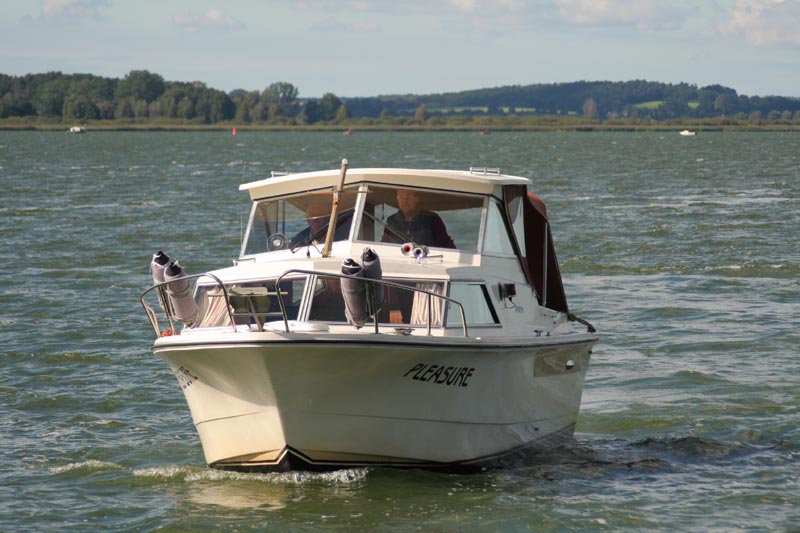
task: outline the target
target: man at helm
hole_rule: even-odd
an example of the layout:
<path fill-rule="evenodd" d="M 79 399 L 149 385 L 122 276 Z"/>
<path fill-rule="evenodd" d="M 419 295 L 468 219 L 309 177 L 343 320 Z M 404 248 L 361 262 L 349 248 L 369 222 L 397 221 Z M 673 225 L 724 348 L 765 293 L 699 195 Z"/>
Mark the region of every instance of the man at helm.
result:
<path fill-rule="evenodd" d="M 382 238 L 383 242 L 410 242 L 420 245 L 448 248 L 456 248 L 455 243 L 448 233 L 444 223 L 438 214 L 421 208 L 421 200 L 416 190 L 398 189 L 396 193 L 398 211 L 387 219 L 387 227 Z"/>

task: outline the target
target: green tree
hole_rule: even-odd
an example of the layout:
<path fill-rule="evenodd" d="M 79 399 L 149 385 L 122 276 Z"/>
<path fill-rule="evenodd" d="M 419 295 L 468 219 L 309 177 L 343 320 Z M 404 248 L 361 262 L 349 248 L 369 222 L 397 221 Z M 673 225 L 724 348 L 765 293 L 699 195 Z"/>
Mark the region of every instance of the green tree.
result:
<path fill-rule="evenodd" d="M 144 100 L 148 103 L 152 102 L 163 94 L 165 90 L 165 84 L 164 80 L 160 75 L 151 73 L 146 70 L 133 70 L 126 77 L 117 84 L 116 95 L 118 99 L 131 97 L 135 100 Z"/>
<path fill-rule="evenodd" d="M 737 96 L 726 93 L 724 94 L 719 94 L 715 99 L 713 105 L 715 110 L 722 115 L 730 115 L 735 113 L 738 107 L 737 102 Z"/>
<path fill-rule="evenodd" d="M 17 115 L 17 108 L 14 93 L 10 92 L 6 92 L 0 99 L 0 118 L 5 118 Z"/>
<path fill-rule="evenodd" d="M 336 113 L 335 120 L 338 122 L 342 122 L 347 120 L 350 118 L 350 114 L 345 104 L 341 104 L 339 108 Z"/>
<path fill-rule="evenodd" d="M 143 99 L 138 99 L 133 101 L 133 113 L 136 118 L 148 118 L 149 114 L 149 107 L 147 101 Z"/>
<path fill-rule="evenodd" d="M 86 120 L 100 119 L 100 112 L 98 107 L 90 98 L 75 94 L 71 94 L 64 99 L 63 116 L 64 119 Z"/>
<path fill-rule="evenodd" d="M 298 95 L 298 89 L 290 83 L 286 82 L 277 82 L 271 84 L 264 92 L 262 97 L 268 104 L 268 114 L 270 118 L 278 116 L 292 116 L 295 107 Z"/>
<path fill-rule="evenodd" d="M 0 99 L 0 118 L 5 118 L 13 116 L 30 116 L 35 114 L 35 110 L 28 100 L 19 96 L 13 92 L 6 92 Z"/>
<path fill-rule="evenodd" d="M 67 87 L 64 79 L 62 78 L 47 81 L 40 86 L 34 98 L 34 105 L 37 115 L 41 117 L 60 117 L 62 114 Z"/>
<path fill-rule="evenodd" d="M 133 98 L 124 98 L 118 100 L 115 110 L 115 118 L 133 118 L 134 114 L 133 105 Z"/>
<path fill-rule="evenodd" d="M 208 123 L 213 123 L 230 119 L 234 117 L 235 113 L 235 108 L 232 101 L 225 92 L 206 88 L 199 89 L 195 105 L 195 115 Z"/>
<path fill-rule="evenodd" d="M 338 111 L 342 104 L 341 100 L 333 93 L 325 93 L 320 101 L 320 109 L 321 119 L 327 121 L 334 120 Z"/>
<path fill-rule="evenodd" d="M 254 119 L 254 107 L 258 104 L 260 97 L 258 91 L 250 91 L 232 98 L 232 100 L 236 106 L 234 120 L 241 123 L 251 123 Z"/>
<path fill-rule="evenodd" d="M 194 105 L 192 101 L 188 96 L 184 96 L 178 103 L 177 114 L 177 118 L 190 119 L 194 118 Z"/>
<path fill-rule="evenodd" d="M 300 112 L 297 117 L 298 123 L 305 124 L 312 124 L 318 122 L 321 116 L 321 108 L 319 102 L 316 100 L 308 100 L 303 104 Z"/>

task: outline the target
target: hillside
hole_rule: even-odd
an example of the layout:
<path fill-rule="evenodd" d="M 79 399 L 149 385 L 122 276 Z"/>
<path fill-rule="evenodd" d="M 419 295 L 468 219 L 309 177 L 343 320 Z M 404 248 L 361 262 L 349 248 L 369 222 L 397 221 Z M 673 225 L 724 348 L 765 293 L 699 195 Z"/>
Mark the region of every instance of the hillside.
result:
<path fill-rule="evenodd" d="M 723 116 L 747 118 L 753 113 L 760 113 L 765 120 L 771 113 L 785 119 L 800 118 L 800 98 L 773 96 L 766 97 L 738 95 L 736 89 L 715 85 L 700 88 L 685 83 L 671 84 L 636 80 L 626 82 L 592 81 L 500 87 L 431 95 L 409 95 L 346 99 L 348 109 L 352 117 L 375 117 L 384 109 L 395 115 L 413 115 L 419 106 L 424 104 L 429 115 L 440 115 L 472 113 L 486 114 L 591 115 L 601 119 L 630 118 L 649 118 L 657 120 L 680 118 L 703 118 Z"/>
<path fill-rule="evenodd" d="M 414 126 L 460 127 L 471 121 L 474 127 L 482 120 L 499 127 L 523 127 L 544 121 L 573 117 L 593 123 L 632 122 L 638 123 L 682 119 L 728 119 L 753 123 L 800 124 L 800 99 L 795 97 L 738 95 L 736 89 L 715 85 L 700 88 L 684 83 L 670 84 L 640 80 L 622 82 L 595 81 L 498 87 L 432 95 L 397 95 L 356 98 L 339 97 L 329 92 L 319 99 L 299 99 L 299 89 L 287 82 L 276 82 L 261 90 L 236 90 L 229 93 L 208 87 L 202 82 L 168 82 L 157 74 L 142 70 L 131 72 L 123 78 L 108 78 L 87 74 L 65 74 L 58 72 L 20 76 L 0 75 L 0 126 L 31 125 L 67 122 L 89 122 L 116 126 L 129 123 L 152 125 L 200 125 L 231 124 L 281 127 L 348 124 L 383 127 Z"/>

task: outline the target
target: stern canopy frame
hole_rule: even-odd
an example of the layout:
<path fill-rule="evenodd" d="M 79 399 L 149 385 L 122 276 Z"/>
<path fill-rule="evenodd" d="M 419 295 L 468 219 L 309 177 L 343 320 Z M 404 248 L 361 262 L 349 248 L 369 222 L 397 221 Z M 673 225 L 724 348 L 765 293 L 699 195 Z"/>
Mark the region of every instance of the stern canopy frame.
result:
<path fill-rule="evenodd" d="M 569 313 L 566 297 L 544 202 L 536 195 L 527 191 L 527 187 L 520 185 L 504 185 L 503 190 L 507 217 L 511 220 L 510 204 L 521 197 L 524 220 L 524 245 L 525 253 L 523 254 L 518 241 L 519 237 L 514 231 L 509 232 L 514 236 L 518 254 L 530 285 L 534 287 L 540 305 L 559 312 Z"/>

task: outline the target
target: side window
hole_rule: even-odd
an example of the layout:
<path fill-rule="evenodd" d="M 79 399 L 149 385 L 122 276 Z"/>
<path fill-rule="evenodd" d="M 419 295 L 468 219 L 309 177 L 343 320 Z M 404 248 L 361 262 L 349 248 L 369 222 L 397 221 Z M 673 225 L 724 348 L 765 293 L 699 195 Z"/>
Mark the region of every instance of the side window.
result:
<path fill-rule="evenodd" d="M 428 294 L 411 290 L 406 290 L 396 287 L 387 287 L 385 304 L 379 316 L 379 321 L 383 323 L 396 324 L 427 325 L 429 317 L 432 326 L 440 326 L 442 322 L 443 307 L 443 299 L 430 296 L 430 305 Z M 406 286 L 412 289 L 417 289 L 440 295 L 444 295 L 444 283 L 435 281 L 409 281 L 391 280 L 398 284 Z"/>
<path fill-rule="evenodd" d="M 524 225 L 523 204 L 522 197 L 518 197 L 510 202 L 509 211 L 511 217 L 513 230 L 520 248 L 520 253 L 523 257 L 526 255 Z"/>
<path fill-rule="evenodd" d="M 325 277 L 321 276 L 316 278 L 309 316 L 309 320 L 336 322 L 346 322 L 345 311 L 345 305 L 341 289 L 341 280 L 336 277 Z"/>
<path fill-rule="evenodd" d="M 450 287 L 450 297 L 463 305 L 467 326 L 498 324 L 499 320 L 495 312 L 485 285 L 476 283 L 453 282 Z M 451 327 L 461 326 L 461 314 L 458 306 L 448 302 L 446 326 Z"/>
<path fill-rule="evenodd" d="M 507 256 L 514 256 L 514 250 L 505 225 L 503 219 L 500 207 L 497 202 L 493 200 L 489 205 L 484 241 L 483 254 Z"/>

